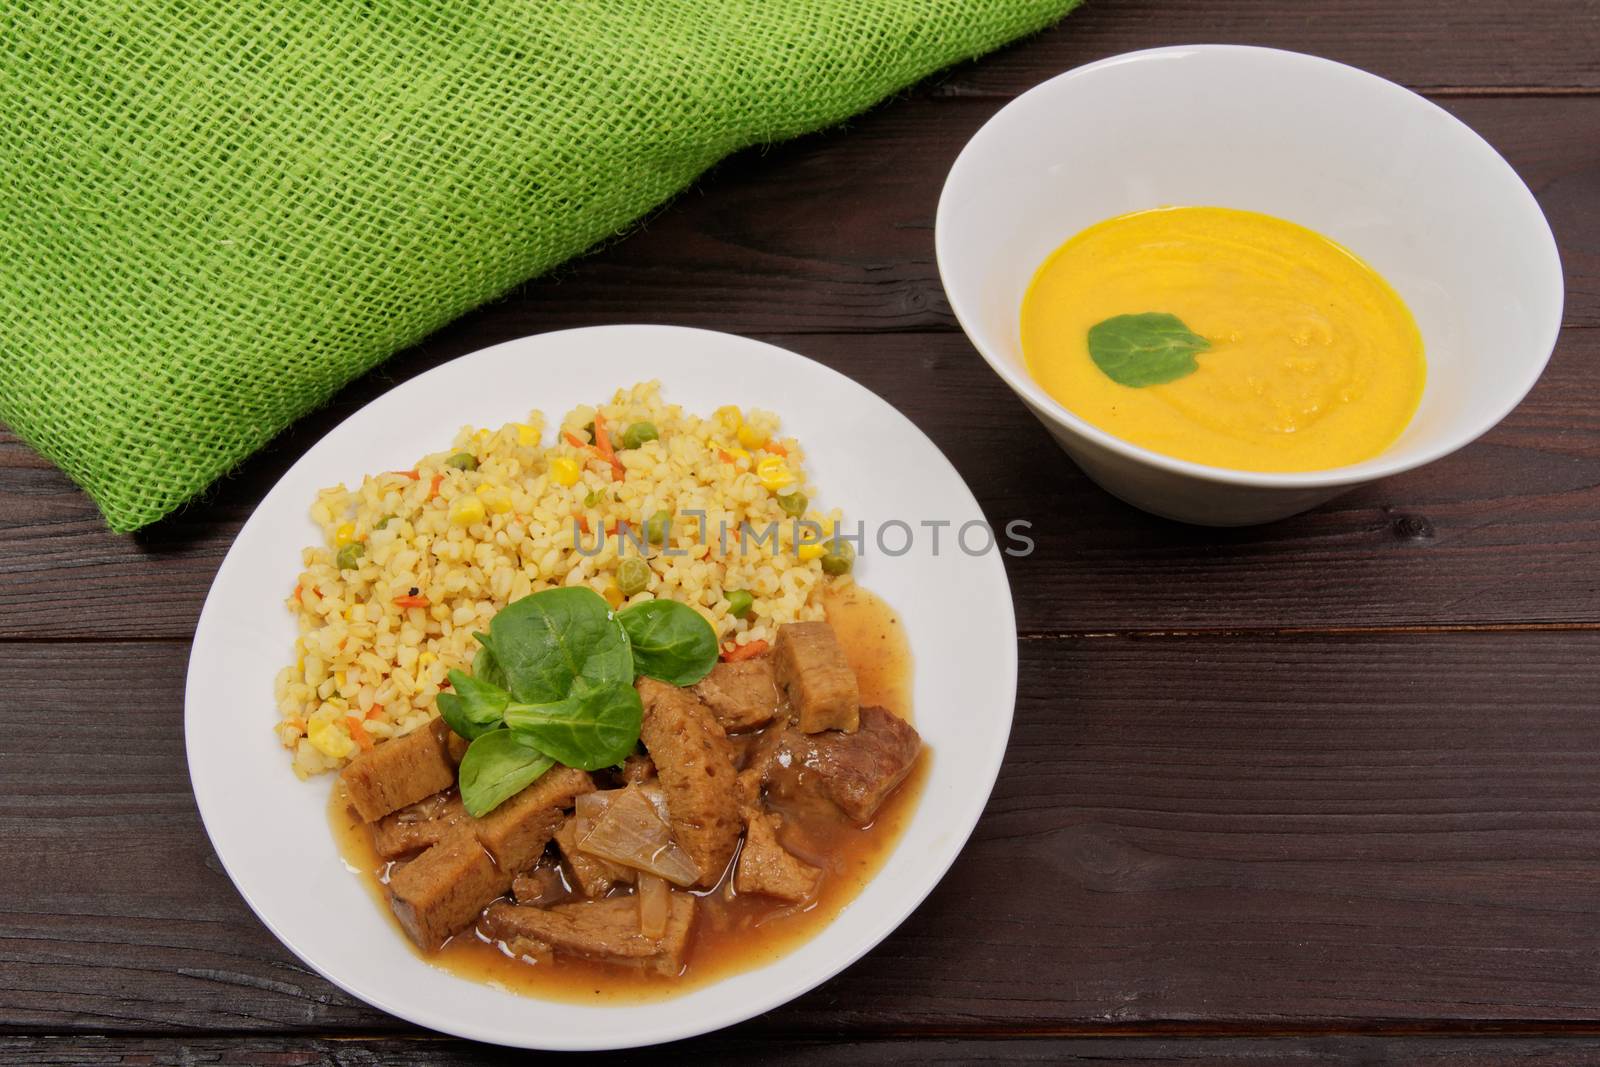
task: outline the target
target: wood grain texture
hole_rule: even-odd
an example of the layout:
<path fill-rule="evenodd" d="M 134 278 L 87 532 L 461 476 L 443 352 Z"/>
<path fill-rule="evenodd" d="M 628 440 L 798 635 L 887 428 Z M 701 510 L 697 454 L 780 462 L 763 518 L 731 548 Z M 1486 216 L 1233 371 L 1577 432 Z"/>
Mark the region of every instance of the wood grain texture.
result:
<path fill-rule="evenodd" d="M 1334 1028 L 1367 1025 L 1592 1023 L 1600 995 L 1600 949 L 1587 934 L 1600 914 L 1600 716 L 1600 633 L 1025 640 L 1016 727 L 1002 777 L 977 833 L 942 884 L 899 931 L 845 974 L 740 1031 L 752 1035 L 1129 1031 L 1149 1024 Z M 210 851 L 187 788 L 178 715 L 186 650 L 176 643 L 14 644 L 1 661 L 0 837 L 15 860 L 0 867 L 0 1027 L 40 1030 L 405 1032 L 408 1028 L 337 991 L 298 963 L 246 909 Z M 61 723 L 95 723 L 93 750 Z"/>
<path fill-rule="evenodd" d="M 662 1049 L 585 1055 L 582 1063 L 603 1067 L 690 1061 L 708 1067 L 751 1064 L 809 1067 L 849 1064 L 870 1067 L 907 1064 L 1102 1064 L 1111 1061 L 1131 1067 L 1234 1067 L 1260 1064 L 1311 1067 L 1357 1062 L 1369 1066 L 1443 1064 L 1452 1067 L 1497 1067 L 1508 1064 L 1546 1064 L 1573 1067 L 1600 1064 L 1600 1039 L 1581 1037 L 1333 1037 L 1245 1039 L 1233 1038 L 1094 1038 L 838 1040 L 791 1034 L 778 1041 L 726 1036 L 680 1043 Z M 113 1038 L 69 1033 L 0 1038 L 0 1061 L 50 1067 L 147 1067 L 152 1063 L 254 1067 L 377 1067 L 384 1064 L 425 1062 L 443 1067 L 477 1064 L 527 1067 L 530 1053 L 440 1039 L 366 1038 L 279 1036 L 239 1039 L 216 1036 Z"/>
<path fill-rule="evenodd" d="M 951 73 L 943 84 L 948 93 L 1009 97 L 1056 73 L 1088 61 L 1136 49 L 1201 42 L 1256 45 L 1308 52 L 1362 67 L 1416 89 L 1449 92 L 1591 91 L 1600 87 L 1600 6 L 1592 0 L 1536 0 L 1513 5 L 1477 0 L 1445 4 L 1383 0 L 1341 0 L 1335 3 L 1300 3 L 1281 0 L 1207 0 L 1201 3 L 1154 0 L 1091 0 L 1064 22 L 1045 34 Z"/>
<path fill-rule="evenodd" d="M 1038 552 L 1008 565 L 1024 636 L 1017 720 L 1007 762 L 982 824 L 950 874 L 901 930 L 844 975 L 764 1018 L 666 1052 L 701 1063 L 795 1063 L 1600 1064 L 1600 769 L 1600 211 L 1600 0 L 1397 2 L 1390 0 L 1092 0 L 1058 28 L 935 78 L 839 130 L 732 158 L 629 236 L 461 320 L 362 379 L 184 512 L 135 538 L 113 536 L 65 477 L 0 427 L 0 1063 L 227 1064 L 526 1063 L 527 1055 L 428 1036 L 343 994 L 298 963 L 247 910 L 209 848 L 189 791 L 180 723 L 188 640 L 215 569 L 248 513 L 293 460 L 343 417 L 396 383 L 467 351 L 532 332 L 612 321 L 668 322 L 741 332 L 791 347 L 848 373 L 907 413 L 954 461 L 993 521 L 1032 520 Z M 1551 219 L 1567 274 L 1566 330 L 1542 383 L 1502 426 L 1458 455 L 1266 529 L 1207 532 L 1150 519 L 1099 493 L 1066 460 L 958 333 L 938 282 L 931 228 L 942 178 L 964 142 L 1011 97 L 1053 74 L 1121 51 L 1202 40 L 1258 44 L 1328 55 L 1429 93 L 1503 152 Z M 650 1051 L 589 1062 L 660 1062 Z"/>
<path fill-rule="evenodd" d="M 1499 429 L 1451 458 L 1363 489 L 1305 515 L 1255 530 L 1207 530 L 1154 519 L 1119 503 L 1089 483 L 958 334 L 772 337 L 855 377 L 909 415 L 954 462 L 997 528 L 1016 518 L 1033 523 L 1034 555 L 1008 561 L 1020 628 L 1029 633 L 1213 629 L 1336 628 L 1521 623 L 1595 624 L 1600 618 L 1600 455 L 1600 330 L 1568 330 L 1541 384 Z M 434 348 L 408 354 L 346 391 L 336 404 L 301 423 L 198 504 L 136 539 L 108 534 L 87 500 L 19 444 L 0 446 L 0 488 L 0 506 L 0 635 L 14 639 L 188 637 L 220 560 L 249 510 L 300 453 L 359 404 L 444 357 Z M 870 582 L 870 554 L 860 572 Z"/>

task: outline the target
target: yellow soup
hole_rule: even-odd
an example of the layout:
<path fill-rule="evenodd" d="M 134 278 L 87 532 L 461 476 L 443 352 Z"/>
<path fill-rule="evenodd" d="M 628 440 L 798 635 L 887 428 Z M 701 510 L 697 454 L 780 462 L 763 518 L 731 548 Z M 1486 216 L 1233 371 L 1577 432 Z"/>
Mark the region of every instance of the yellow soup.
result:
<path fill-rule="evenodd" d="M 1171 456 L 1215 466 L 1258 471 L 1307 471 L 1346 465 L 1373 457 L 1391 444 L 1413 416 L 1423 391 L 1425 364 L 1420 333 L 1403 301 L 1377 273 L 1341 245 L 1296 224 L 1258 213 L 1206 206 L 1140 211 L 1101 222 L 1068 239 L 1038 270 L 1022 302 L 1021 335 L 1027 367 L 1043 388 L 1075 414 L 1124 440 Z M 1155 384 L 1119 384 L 1155 365 Z M 1168 361 L 1159 365 L 1135 362 L 1146 358 Z"/>

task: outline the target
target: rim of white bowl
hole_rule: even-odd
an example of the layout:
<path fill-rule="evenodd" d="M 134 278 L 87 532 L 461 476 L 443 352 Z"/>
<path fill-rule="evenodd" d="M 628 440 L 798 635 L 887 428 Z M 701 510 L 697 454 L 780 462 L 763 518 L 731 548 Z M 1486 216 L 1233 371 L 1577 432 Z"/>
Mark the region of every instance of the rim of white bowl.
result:
<path fill-rule="evenodd" d="M 1564 307 L 1565 281 L 1556 239 L 1538 202 L 1520 175 L 1488 141 L 1454 115 L 1417 93 L 1383 77 L 1344 63 L 1310 54 L 1259 46 L 1220 44 L 1192 44 L 1159 47 L 1118 54 L 1067 71 L 1037 84 L 1000 109 L 969 139 L 951 167 L 942 188 L 935 221 L 935 253 L 946 298 L 962 330 L 984 360 L 1018 395 L 1080 436 L 1116 454 L 1156 468 L 1210 482 L 1273 489 L 1306 489 L 1356 485 L 1421 467 L 1465 447 L 1495 427 L 1520 404 L 1541 377 L 1558 341 Z M 1554 304 L 1530 346 L 1543 355 L 1528 366 L 1527 378 L 1508 394 L 1495 414 L 1470 432 L 1448 436 L 1442 442 L 1405 459 L 1385 459 L 1383 454 L 1357 464 L 1309 472 L 1260 472 L 1239 470 L 1187 461 L 1132 444 L 1078 417 L 1025 374 L 1014 369 L 992 352 L 982 333 L 968 323 L 975 320 L 964 295 L 946 285 L 947 237 L 953 213 L 951 191 L 972 161 L 989 150 L 985 139 L 998 136 L 995 127 L 1002 117 L 1031 97 L 1050 94 L 1063 84 L 1089 77 L 1103 68 L 1153 60 L 1179 60 L 1203 54 L 1270 56 L 1292 65 L 1319 68 L 1323 73 L 1381 87 L 1407 106 L 1426 108 L 1448 120 L 1447 125 L 1483 149 L 1486 166 L 1501 168 L 1514 182 L 1516 209 L 1543 240 L 1554 282 Z"/>

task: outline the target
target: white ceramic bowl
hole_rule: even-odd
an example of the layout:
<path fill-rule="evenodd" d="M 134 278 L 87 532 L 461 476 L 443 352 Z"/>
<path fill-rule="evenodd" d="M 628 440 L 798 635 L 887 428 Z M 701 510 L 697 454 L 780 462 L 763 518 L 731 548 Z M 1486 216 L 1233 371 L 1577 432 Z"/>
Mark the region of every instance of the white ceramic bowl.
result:
<path fill-rule="evenodd" d="M 1129 53 L 1075 69 L 1041 84 L 1006 106 L 971 139 L 948 174 L 936 217 L 936 257 L 950 304 L 971 341 L 1092 479 L 1123 500 L 1157 515 L 1216 526 L 1266 522 L 1305 510 L 1357 485 L 1426 464 L 1466 445 L 1502 420 L 1536 382 L 1554 348 L 1561 317 L 1564 283 L 1555 242 L 1536 200 L 1510 166 L 1471 129 L 1427 100 L 1384 79 L 1329 60 L 1271 49 L 1200 44 Z M 1019 312 L 1024 292 L 1040 263 L 1068 237 L 1109 216 L 1165 205 L 1224 206 L 1276 215 L 1312 228 L 1347 246 L 1389 280 L 1411 308 L 1425 340 L 1429 379 L 1418 412 L 1402 436 L 1383 455 L 1359 464 L 1309 473 L 1254 473 L 1211 467 L 1158 454 L 1122 441 L 1066 410 L 1028 375 L 1020 348 Z"/>

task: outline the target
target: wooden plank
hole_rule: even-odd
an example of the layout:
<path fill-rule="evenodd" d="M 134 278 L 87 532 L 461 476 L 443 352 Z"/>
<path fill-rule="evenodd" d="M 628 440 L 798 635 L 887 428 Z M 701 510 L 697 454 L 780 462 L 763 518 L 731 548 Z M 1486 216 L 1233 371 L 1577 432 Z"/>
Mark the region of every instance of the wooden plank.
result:
<path fill-rule="evenodd" d="M 1319 4 L 1283 3 L 1276 0 L 1209 0 L 1205 3 L 1172 3 L 1159 0 L 1091 0 L 1065 21 L 1033 39 L 962 68 L 945 80 L 947 92 L 1009 97 L 1055 73 L 1095 59 L 1137 49 L 1202 42 L 1256 45 L 1313 53 L 1364 68 L 1416 89 L 1453 91 L 1586 90 L 1600 89 L 1600 6 L 1592 0 L 1541 0 L 1513 5 L 1474 0 L 1447 5 L 1363 0 Z"/>
<path fill-rule="evenodd" d="M 772 1039 L 723 1035 L 670 1045 L 670 1055 L 710 1067 L 753 1063 L 824 1067 L 828 1065 L 972 1064 L 1103 1064 L 1109 1061 L 1128 1067 L 1216 1067 L 1261 1064 L 1317 1067 L 1357 1062 L 1375 1067 L 1391 1064 L 1444 1064 L 1450 1067 L 1494 1067 L 1520 1063 L 1559 1064 L 1570 1067 L 1600 1064 L 1600 1040 L 1584 1037 L 1473 1037 L 1151 1038 L 913 1038 L 879 1041 L 840 1041 L 798 1035 Z M 0 1038 L 0 1061 L 51 1067 L 140 1067 L 153 1063 L 240 1065 L 279 1064 L 365 1065 L 396 1063 L 450 1067 L 485 1064 L 524 1067 L 531 1054 L 450 1040 L 391 1038 L 334 1038 L 306 1035 L 249 1037 L 109 1037 L 68 1033 Z M 596 1066 L 659 1063 L 663 1050 L 587 1054 L 583 1062 Z"/>
<path fill-rule="evenodd" d="M 1580 1023 L 1600 1027 L 1600 950 L 1584 935 L 1599 914 L 1600 750 L 1600 634 L 1501 633 L 1279 638 L 1057 639 L 1022 642 L 1022 689 L 1009 757 L 983 823 L 950 874 L 901 930 L 847 973 L 750 1026 L 751 1034 L 869 1035 L 890 1033 L 1124 1031 L 1151 1025 L 1341 1029 L 1380 1019 L 1388 1025 Z M 298 964 L 247 911 L 212 855 L 187 789 L 179 713 L 186 649 L 171 642 L 15 645 L 0 660 L 0 726 L 9 756 L 0 763 L 0 832 L 12 861 L 0 866 L 0 1027 L 41 1030 L 397 1032 L 399 1024 L 343 995 Z"/>
<path fill-rule="evenodd" d="M 1543 381 L 1502 426 L 1456 456 L 1364 489 L 1306 515 L 1258 529 L 1221 531 L 1181 526 L 1148 517 L 1108 497 L 1085 479 L 958 334 L 828 335 L 771 338 L 848 373 L 889 400 L 926 431 L 956 464 L 997 528 L 1016 518 L 1032 522 L 1036 554 L 1008 561 L 1022 629 L 1036 632 L 1600 622 L 1600 377 L 1600 330 L 1568 330 Z M 0 444 L 0 639 L 188 637 L 210 581 L 249 510 L 302 451 L 355 408 L 393 384 L 480 343 L 482 330 L 461 326 L 346 390 L 337 403 L 303 421 L 198 504 L 138 538 L 110 535 L 83 494 L 18 443 Z M 871 557 L 862 562 L 863 579 L 870 582 Z"/>

